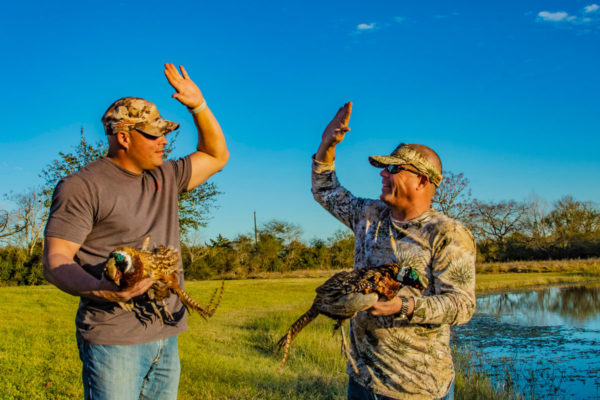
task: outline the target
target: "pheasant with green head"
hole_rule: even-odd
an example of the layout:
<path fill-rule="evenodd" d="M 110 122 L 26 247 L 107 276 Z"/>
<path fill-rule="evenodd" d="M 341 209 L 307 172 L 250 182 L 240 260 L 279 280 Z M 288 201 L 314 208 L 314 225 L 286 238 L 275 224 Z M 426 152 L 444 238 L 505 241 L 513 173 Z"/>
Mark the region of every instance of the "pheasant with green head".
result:
<path fill-rule="evenodd" d="M 425 284 L 416 270 L 412 268 L 402 267 L 398 264 L 385 264 L 368 268 L 360 268 L 336 273 L 315 290 L 317 294 L 310 309 L 291 325 L 286 334 L 278 341 L 277 350 L 283 350 L 283 358 L 279 369 L 285 365 L 292 340 L 298 335 L 300 331 L 316 318 L 320 313 L 336 321 L 333 331 L 340 329 L 342 341 L 342 348 L 355 370 L 357 369 L 348 349 L 343 330 L 345 320 L 352 318 L 359 312 L 368 309 L 381 298 L 389 300 L 396 296 L 403 286 L 411 286 L 421 291 L 425 289 Z"/>
<path fill-rule="evenodd" d="M 105 276 L 112 281 L 121 289 L 129 289 L 144 278 L 151 278 L 153 283 L 146 294 L 153 309 L 158 318 L 163 321 L 162 314 L 157 305 L 162 305 L 163 312 L 169 320 L 173 320 L 173 316 L 167 306 L 165 300 L 173 293 L 177 295 L 186 308 L 197 312 L 205 319 L 213 315 L 219 305 L 224 289 L 224 283 L 213 294 L 207 307 L 203 307 L 193 299 L 180 287 L 178 279 L 182 272 L 179 265 L 179 254 L 175 248 L 164 246 L 158 246 L 152 250 L 148 250 L 150 238 L 148 235 L 144 240 L 142 248 L 138 249 L 130 247 L 118 247 L 110 253 L 104 271 Z M 122 308 L 129 311 L 133 311 L 133 302 L 118 302 Z"/>

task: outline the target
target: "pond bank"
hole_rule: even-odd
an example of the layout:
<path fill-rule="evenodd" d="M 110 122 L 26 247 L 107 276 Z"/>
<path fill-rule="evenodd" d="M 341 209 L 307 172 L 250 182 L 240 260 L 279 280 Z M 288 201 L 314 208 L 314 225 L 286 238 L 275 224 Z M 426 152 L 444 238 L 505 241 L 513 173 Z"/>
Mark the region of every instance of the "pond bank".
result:
<path fill-rule="evenodd" d="M 569 272 L 546 272 L 544 273 L 481 273 L 476 275 L 476 290 L 477 294 L 487 294 L 499 291 L 518 289 L 533 289 L 563 284 L 585 284 L 600 281 L 600 275 L 587 275 Z"/>

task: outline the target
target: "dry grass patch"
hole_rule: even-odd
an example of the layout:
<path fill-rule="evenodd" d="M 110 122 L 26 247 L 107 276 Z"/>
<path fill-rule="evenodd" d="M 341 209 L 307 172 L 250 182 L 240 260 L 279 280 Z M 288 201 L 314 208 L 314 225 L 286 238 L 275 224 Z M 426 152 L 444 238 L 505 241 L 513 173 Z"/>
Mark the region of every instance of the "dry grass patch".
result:
<path fill-rule="evenodd" d="M 600 258 L 591 258 L 588 259 L 554 260 L 532 261 L 498 262 L 482 263 L 477 264 L 476 269 L 478 274 L 493 273 L 542 273 L 557 272 L 600 276 Z"/>

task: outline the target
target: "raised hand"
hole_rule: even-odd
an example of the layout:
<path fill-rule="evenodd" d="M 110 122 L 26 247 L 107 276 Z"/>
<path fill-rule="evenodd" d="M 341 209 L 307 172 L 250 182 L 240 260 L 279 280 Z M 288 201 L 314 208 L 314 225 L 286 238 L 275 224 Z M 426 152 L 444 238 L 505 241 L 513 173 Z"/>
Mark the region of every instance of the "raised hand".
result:
<path fill-rule="evenodd" d="M 352 102 L 346 102 L 337 112 L 335 116 L 327 126 L 322 135 L 321 143 L 315 155 L 317 161 L 329 163 L 334 161 L 335 157 L 335 146 L 344 139 L 346 132 L 350 131 L 348 125 L 352 109 Z"/>
<path fill-rule="evenodd" d="M 194 108 L 200 106 L 204 101 L 203 95 L 198 87 L 190 78 L 187 72 L 183 66 L 180 66 L 181 74 L 173 64 L 166 63 L 164 72 L 168 81 L 176 91 L 172 96 L 186 106 L 190 108 Z"/>
<path fill-rule="evenodd" d="M 339 109 L 334 117 L 328 125 L 322 135 L 322 144 L 329 146 L 336 145 L 343 140 L 346 132 L 350 131 L 348 125 L 352 110 L 352 102 L 347 102 Z"/>

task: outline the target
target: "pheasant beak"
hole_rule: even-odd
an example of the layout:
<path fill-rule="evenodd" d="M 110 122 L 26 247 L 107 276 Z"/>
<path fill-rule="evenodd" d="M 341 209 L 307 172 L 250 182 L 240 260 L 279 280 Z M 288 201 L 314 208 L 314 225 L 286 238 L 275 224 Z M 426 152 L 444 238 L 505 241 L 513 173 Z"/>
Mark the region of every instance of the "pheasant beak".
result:
<path fill-rule="evenodd" d="M 116 273 L 114 278 L 113 279 L 116 285 L 119 286 L 120 284 L 120 280 L 122 276 L 122 275 L 121 271 L 117 270 L 116 269 Z"/>
<path fill-rule="evenodd" d="M 104 272 L 108 279 L 112 280 L 117 286 L 119 286 L 122 275 L 121 271 L 117 268 L 115 260 L 111 257 L 107 262 L 106 266 L 105 267 Z"/>

